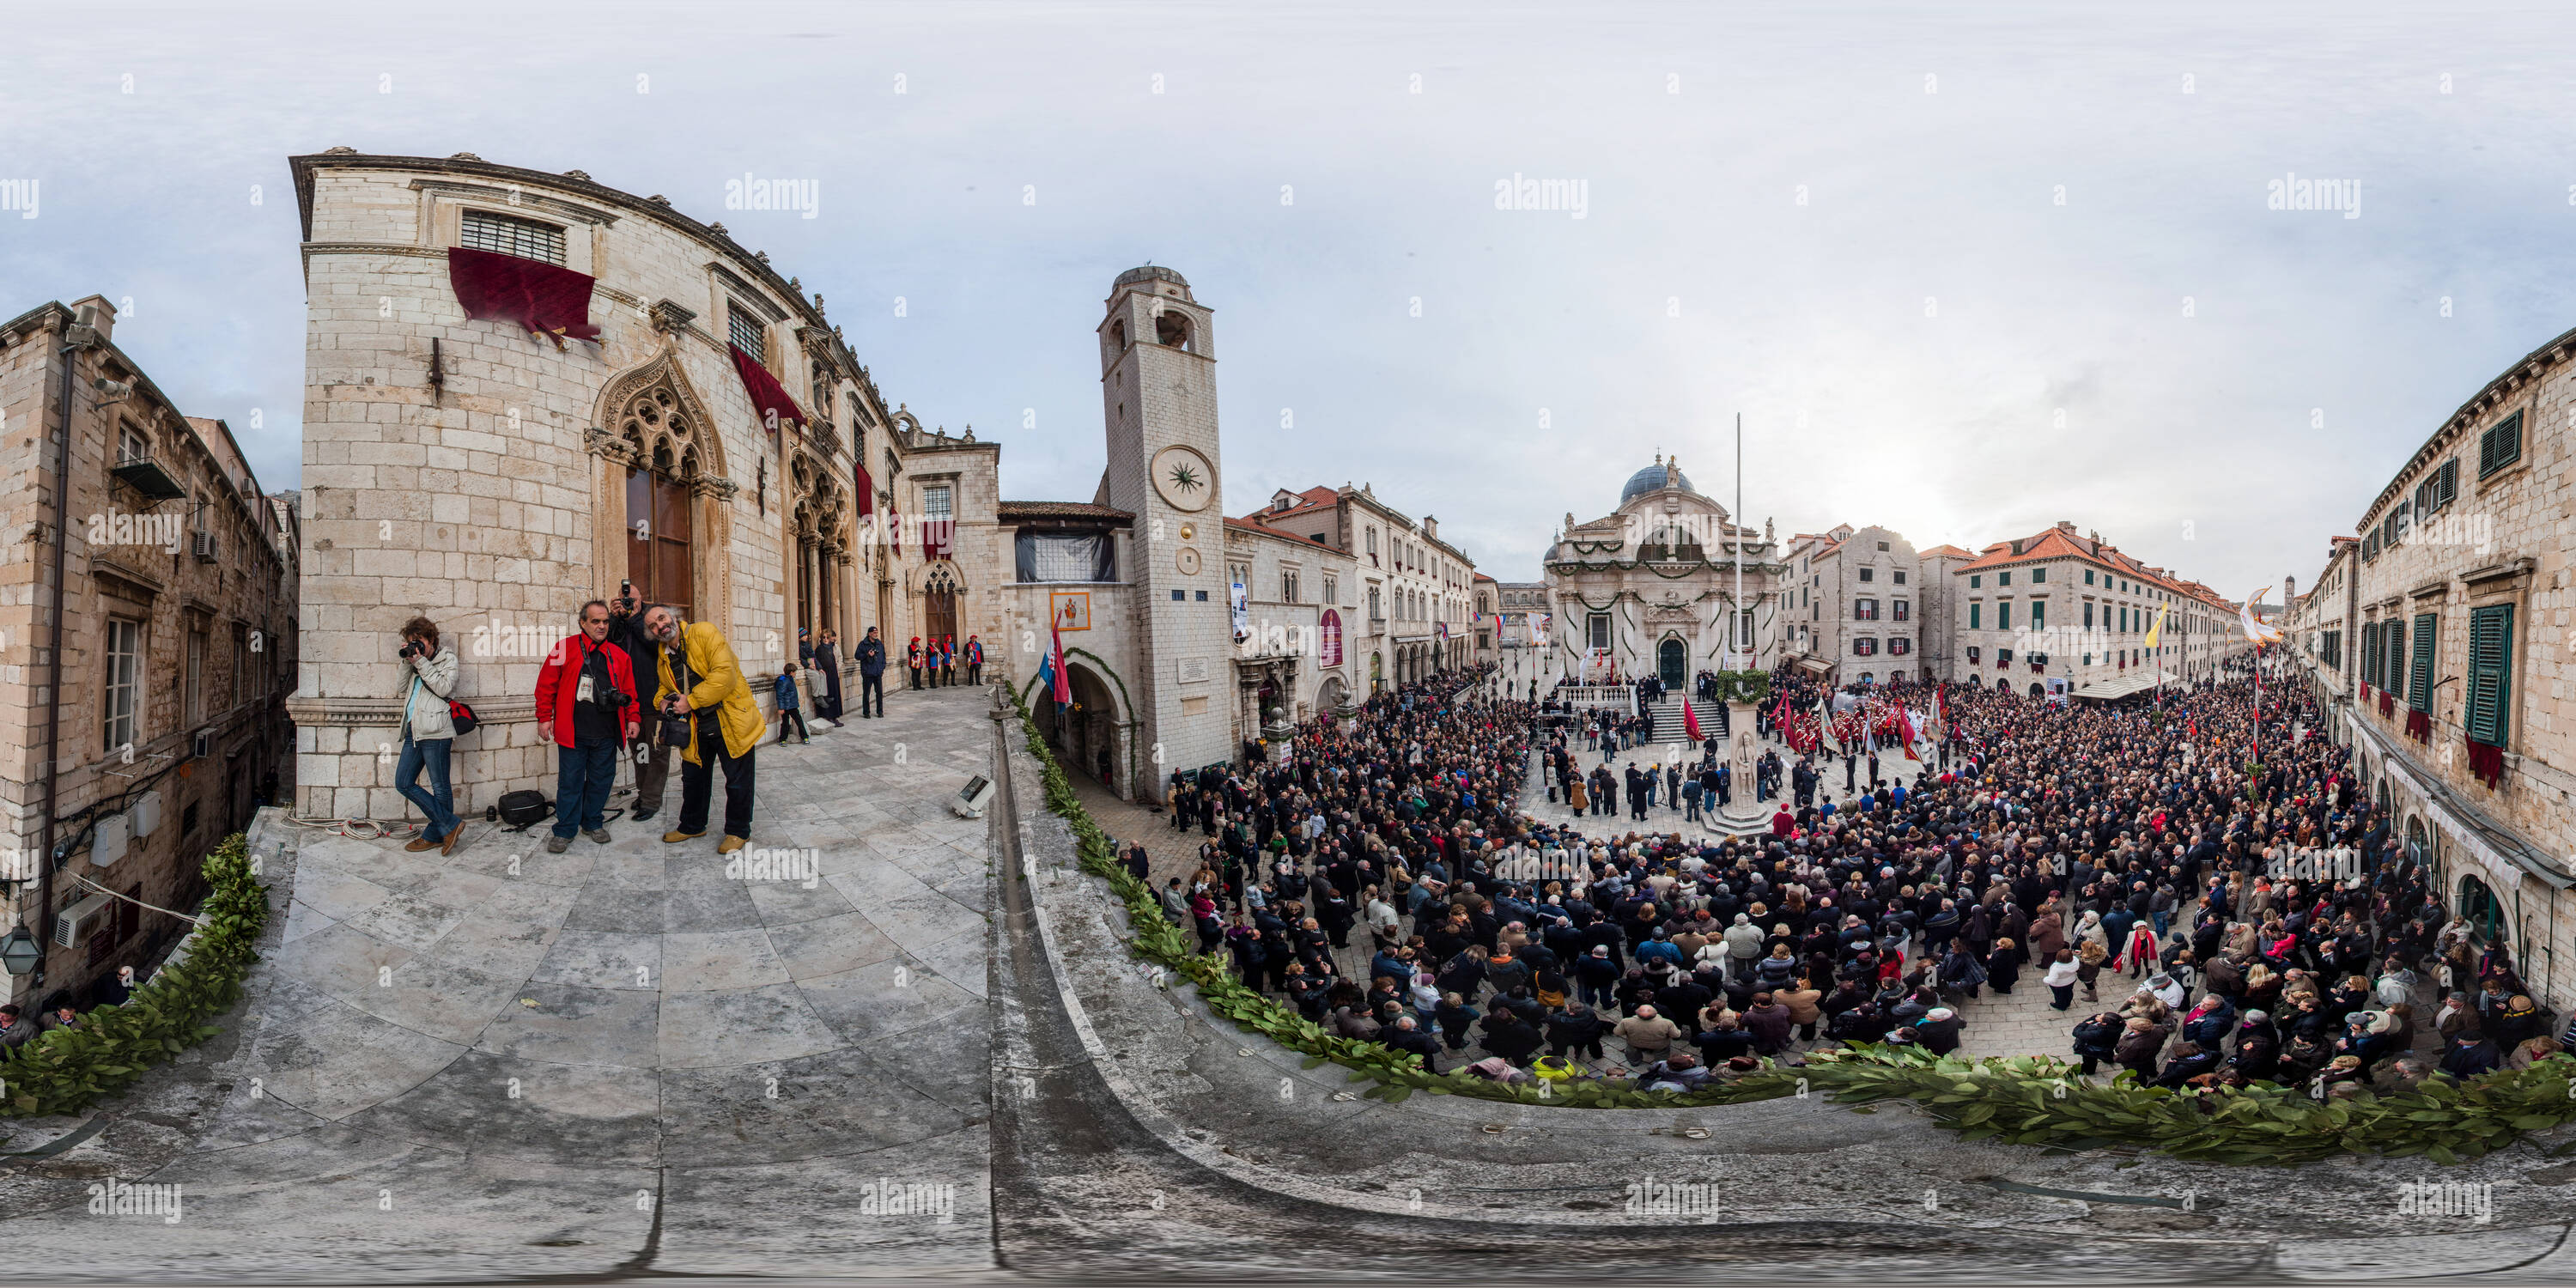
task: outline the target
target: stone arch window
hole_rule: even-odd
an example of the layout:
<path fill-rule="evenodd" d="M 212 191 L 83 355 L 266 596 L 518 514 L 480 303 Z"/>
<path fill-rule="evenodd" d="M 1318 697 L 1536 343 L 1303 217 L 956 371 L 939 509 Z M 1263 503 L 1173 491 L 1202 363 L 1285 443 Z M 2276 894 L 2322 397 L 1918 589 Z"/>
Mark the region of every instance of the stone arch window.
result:
<path fill-rule="evenodd" d="M 637 459 L 648 464 L 653 471 L 683 482 L 695 480 L 703 464 L 698 437 L 701 429 L 678 395 L 668 384 L 656 383 L 637 391 L 621 406 L 615 419 L 616 431 L 635 451 Z"/>
<path fill-rule="evenodd" d="M 1123 354 L 1129 345 L 1126 323 L 1123 317 L 1112 321 L 1110 333 L 1113 355 Z"/>
<path fill-rule="evenodd" d="M 1157 343 L 1187 352 L 1195 352 L 1195 336 L 1191 320 L 1187 315 L 1176 310 L 1168 310 L 1157 314 L 1155 324 Z"/>

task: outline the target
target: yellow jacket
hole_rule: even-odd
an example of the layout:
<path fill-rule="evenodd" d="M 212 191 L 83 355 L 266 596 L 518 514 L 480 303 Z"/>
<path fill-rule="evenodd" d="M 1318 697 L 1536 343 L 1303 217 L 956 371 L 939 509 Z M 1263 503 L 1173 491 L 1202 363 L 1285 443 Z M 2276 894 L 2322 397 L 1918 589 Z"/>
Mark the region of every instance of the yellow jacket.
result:
<path fill-rule="evenodd" d="M 762 742 L 766 727 L 749 686 L 730 647 L 719 630 L 708 622 L 689 622 L 682 627 L 681 636 L 689 671 L 698 681 L 686 694 L 691 707 L 690 740 L 683 753 L 686 763 L 701 764 L 697 738 L 696 713 L 716 706 L 730 756 L 739 758 L 748 754 Z M 656 648 L 658 685 L 653 704 L 657 713 L 666 697 L 677 691 L 668 649 Z"/>

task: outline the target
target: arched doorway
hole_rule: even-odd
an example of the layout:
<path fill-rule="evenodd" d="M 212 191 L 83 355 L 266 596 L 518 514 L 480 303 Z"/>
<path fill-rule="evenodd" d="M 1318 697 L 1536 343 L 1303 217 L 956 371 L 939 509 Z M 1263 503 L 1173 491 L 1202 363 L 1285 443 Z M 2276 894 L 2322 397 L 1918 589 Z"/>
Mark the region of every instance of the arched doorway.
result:
<path fill-rule="evenodd" d="M 1086 663 L 1068 660 L 1067 675 L 1072 701 L 1061 710 L 1040 691 L 1032 705 L 1041 735 L 1057 751 L 1059 760 L 1109 787 L 1115 793 L 1125 797 L 1117 704 L 1108 685 Z"/>
<path fill-rule="evenodd" d="M 953 566 L 942 564 L 933 567 L 925 577 L 923 595 L 924 641 L 944 638 L 958 634 L 956 604 L 959 587 Z"/>
<path fill-rule="evenodd" d="M 2505 925 L 2503 909 L 2491 888 L 2479 876 L 2467 875 L 2459 881 L 2457 914 L 2467 920 L 2481 941 L 2490 943 L 2497 942 Z"/>
<path fill-rule="evenodd" d="M 2028 692 L 2029 696 L 2035 699 L 2045 697 L 2045 686 L 2041 683 L 2035 682 L 2030 685 Z"/>
<path fill-rule="evenodd" d="M 1338 675 L 1327 675 L 1319 687 L 1316 699 L 1318 715 L 1328 714 L 1337 710 L 1348 701 L 1348 688 Z"/>
<path fill-rule="evenodd" d="M 1686 644 L 1679 637 L 1668 637 L 1658 645 L 1657 662 L 1659 679 L 1669 688 L 1678 691 L 1685 687 L 1688 679 Z"/>

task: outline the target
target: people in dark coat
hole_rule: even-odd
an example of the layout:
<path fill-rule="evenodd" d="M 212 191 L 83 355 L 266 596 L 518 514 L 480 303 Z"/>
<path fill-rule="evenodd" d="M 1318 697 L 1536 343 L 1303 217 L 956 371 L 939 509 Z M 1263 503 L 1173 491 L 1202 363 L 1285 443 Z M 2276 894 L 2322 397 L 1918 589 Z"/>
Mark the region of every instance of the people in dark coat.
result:
<path fill-rule="evenodd" d="M 2095 1014 L 2078 1023 L 2073 1030 L 2074 1052 L 2081 1058 L 2083 1075 L 2090 1076 L 2096 1072 L 2100 1061 L 2114 1058 L 2123 1027 L 2121 1019 L 2116 1013 L 2105 1011 Z"/>
<path fill-rule="evenodd" d="M 2018 979 L 2018 972 L 2024 960 L 2023 951 L 2013 939 L 2007 937 L 1997 939 L 1995 947 L 1988 957 L 1986 965 L 1987 984 L 1998 996 L 2009 995 Z"/>

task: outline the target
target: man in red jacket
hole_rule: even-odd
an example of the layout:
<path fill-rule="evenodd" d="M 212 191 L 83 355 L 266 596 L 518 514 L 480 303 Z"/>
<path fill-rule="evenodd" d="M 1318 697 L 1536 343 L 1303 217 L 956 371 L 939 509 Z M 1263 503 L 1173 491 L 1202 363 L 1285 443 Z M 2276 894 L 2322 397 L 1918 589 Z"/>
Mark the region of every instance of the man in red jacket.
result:
<path fill-rule="evenodd" d="M 594 599 L 582 606 L 579 632 L 558 642 L 541 668 L 533 699 L 542 737 L 557 744 L 559 772 L 554 825 L 546 847 L 549 853 L 564 853 L 577 827 L 597 844 L 609 843 L 603 811 L 615 779 L 617 755 L 640 730 L 640 711 L 631 661 L 621 647 L 606 641 L 610 618 L 607 603 Z"/>

